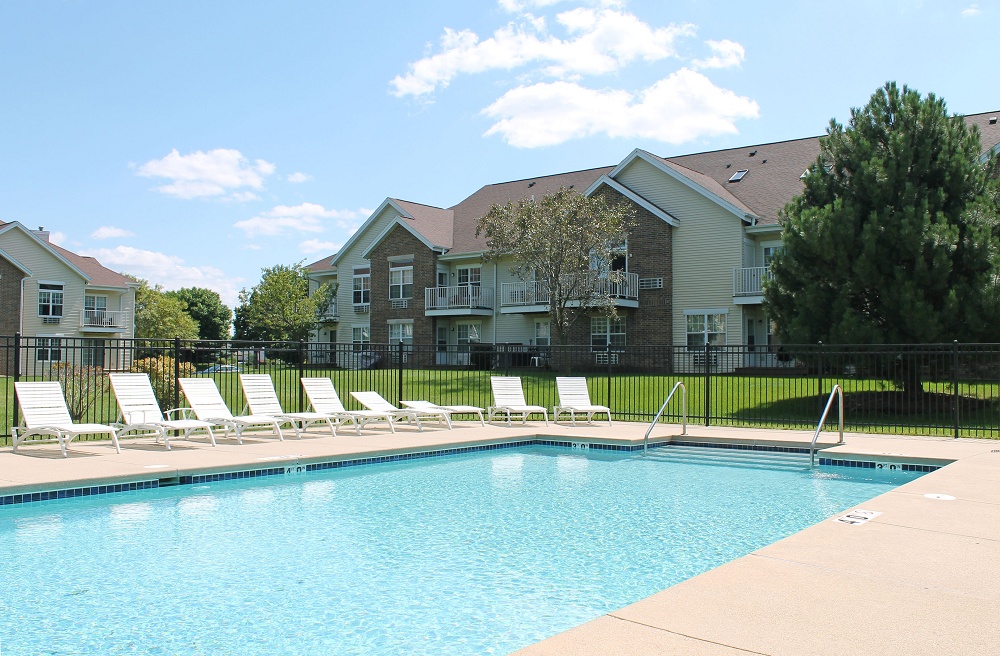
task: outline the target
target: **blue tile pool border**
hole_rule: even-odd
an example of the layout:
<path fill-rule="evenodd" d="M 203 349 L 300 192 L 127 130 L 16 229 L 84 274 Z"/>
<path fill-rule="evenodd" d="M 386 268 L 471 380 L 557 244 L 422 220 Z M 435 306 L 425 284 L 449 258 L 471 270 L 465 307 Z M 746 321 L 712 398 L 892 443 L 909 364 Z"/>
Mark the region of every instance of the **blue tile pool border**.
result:
<path fill-rule="evenodd" d="M 184 475 L 178 477 L 43 491 L 0 496 L 0 506 L 13 505 L 158 488 L 165 486 L 178 486 L 247 479 L 388 463 L 430 458 L 453 456 L 477 452 L 536 446 L 605 451 L 636 452 L 643 450 L 643 445 L 631 445 L 543 439 L 527 439 L 501 443 L 455 447 L 425 451 L 356 458 L 315 463 L 268 467 L 200 475 Z M 703 447 L 716 449 L 809 454 L 809 448 L 766 445 L 673 441 L 661 441 L 650 445 L 651 449 L 673 446 Z M 825 466 L 870 469 L 885 469 L 926 473 L 941 468 L 936 465 L 837 459 L 818 457 L 818 465 Z"/>

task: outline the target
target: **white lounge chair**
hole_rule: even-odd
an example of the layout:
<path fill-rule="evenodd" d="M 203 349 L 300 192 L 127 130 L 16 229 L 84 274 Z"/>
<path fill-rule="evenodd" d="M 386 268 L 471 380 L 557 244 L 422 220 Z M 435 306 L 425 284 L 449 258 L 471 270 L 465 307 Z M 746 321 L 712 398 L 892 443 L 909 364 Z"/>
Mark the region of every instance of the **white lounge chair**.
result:
<path fill-rule="evenodd" d="M 13 452 L 17 452 L 18 443 L 23 443 L 31 437 L 54 439 L 59 443 L 63 457 L 68 457 L 67 446 L 76 436 L 88 434 L 109 434 L 117 453 L 121 452 L 115 427 L 93 423 L 74 423 L 67 407 L 59 381 L 37 382 L 14 382 L 17 399 L 23 418 L 24 426 L 12 427 Z"/>
<path fill-rule="evenodd" d="M 393 424 L 393 415 L 389 413 L 370 410 L 346 410 L 343 405 L 330 378 L 310 378 L 304 377 L 300 379 L 312 410 L 329 416 L 339 424 L 349 423 L 355 425 L 356 433 L 360 435 L 361 428 L 372 422 L 386 421 L 391 432 L 395 432 Z"/>
<path fill-rule="evenodd" d="M 391 414 L 394 421 L 415 421 L 419 431 L 424 430 L 420 418 L 433 418 L 446 423 L 450 429 L 450 422 L 446 413 L 440 412 L 429 414 L 412 409 L 400 409 L 388 402 L 378 392 L 371 391 L 367 392 L 350 392 L 357 401 L 370 410 Z"/>
<path fill-rule="evenodd" d="M 120 435 L 127 432 L 151 432 L 156 434 L 156 443 L 162 436 L 167 450 L 170 450 L 169 431 L 181 431 L 183 439 L 188 439 L 193 431 L 205 430 L 212 445 L 216 445 L 211 423 L 184 417 L 177 419 L 168 419 L 171 415 L 176 413 L 183 416 L 190 408 L 180 408 L 168 410 L 165 418 L 158 404 L 148 375 L 144 373 L 109 373 L 111 386 L 119 408 L 121 423 L 114 425 Z"/>
<path fill-rule="evenodd" d="M 258 416 L 252 415 L 234 416 L 223 399 L 214 381 L 210 378 L 180 378 L 178 381 L 188 403 L 199 420 L 221 425 L 234 430 L 238 443 L 242 444 L 242 432 L 248 428 L 270 427 L 274 430 L 280 441 L 284 440 L 280 425 L 286 421 L 270 416 Z"/>
<path fill-rule="evenodd" d="M 576 426 L 576 414 L 585 414 L 587 419 L 587 424 L 591 424 L 594 414 L 606 413 L 610 427 L 612 424 L 610 407 L 591 404 L 586 379 L 582 377 L 557 377 L 556 381 L 559 399 L 559 405 L 554 406 L 554 422 L 558 423 L 560 414 L 569 414 L 573 425 Z"/>
<path fill-rule="evenodd" d="M 487 409 L 489 422 L 492 422 L 497 415 L 505 415 L 508 427 L 512 424 L 512 415 L 519 415 L 525 425 L 530 414 L 543 414 L 546 426 L 548 425 L 547 409 L 541 406 L 527 404 L 524 395 L 520 377 L 504 377 L 492 376 L 491 384 L 494 400 L 494 404 Z"/>
<path fill-rule="evenodd" d="M 400 403 L 405 407 L 426 412 L 435 412 L 439 411 L 447 413 L 450 416 L 456 414 L 460 415 L 465 414 L 477 415 L 483 426 L 485 426 L 485 422 L 483 414 L 485 409 L 469 405 L 451 405 L 443 406 L 432 403 L 428 401 L 404 401 Z"/>
<path fill-rule="evenodd" d="M 327 424 L 333 436 L 336 436 L 336 429 L 331 419 L 327 414 L 316 412 L 285 412 L 282 408 L 270 376 L 266 374 L 240 374 L 240 380 L 250 413 L 255 416 L 271 416 L 291 423 L 295 431 L 297 439 L 301 437 L 300 428 L 303 432 L 311 425 L 323 423 Z"/>

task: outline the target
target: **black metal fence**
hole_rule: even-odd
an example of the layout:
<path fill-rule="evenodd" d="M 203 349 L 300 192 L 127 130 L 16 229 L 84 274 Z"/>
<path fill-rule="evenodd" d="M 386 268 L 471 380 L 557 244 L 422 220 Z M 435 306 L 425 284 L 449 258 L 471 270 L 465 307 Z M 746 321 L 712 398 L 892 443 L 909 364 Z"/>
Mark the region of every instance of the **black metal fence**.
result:
<path fill-rule="evenodd" d="M 619 349 L 478 344 L 464 346 L 312 344 L 301 342 L 259 342 L 164 340 L 108 340 L 14 336 L 0 338 L 0 442 L 9 442 L 10 428 L 19 422 L 13 383 L 18 380 L 60 380 L 72 415 L 77 421 L 116 422 L 119 413 L 105 373 L 112 371 L 147 371 L 163 408 L 184 405 L 176 381 L 177 377 L 213 377 L 234 413 L 244 410 L 238 373 L 269 373 L 286 410 L 305 410 L 307 403 L 298 380 L 306 375 L 331 378 L 347 408 L 358 408 L 349 391 L 376 390 L 393 403 L 413 399 L 486 407 L 492 403 L 489 376 L 514 375 L 521 377 L 528 403 L 551 407 L 557 403 L 555 376 L 586 376 L 593 402 L 610 407 L 616 420 L 649 422 L 677 380 L 686 383 L 688 421 L 710 425 L 813 428 L 834 384 L 844 390 L 846 423 L 851 430 L 878 433 L 932 434 L 1000 438 L 1000 344 L 949 344 L 906 346 L 785 345 L 778 347 L 728 346 L 631 346 Z M 667 422 L 681 419 L 680 397 L 663 413 Z"/>

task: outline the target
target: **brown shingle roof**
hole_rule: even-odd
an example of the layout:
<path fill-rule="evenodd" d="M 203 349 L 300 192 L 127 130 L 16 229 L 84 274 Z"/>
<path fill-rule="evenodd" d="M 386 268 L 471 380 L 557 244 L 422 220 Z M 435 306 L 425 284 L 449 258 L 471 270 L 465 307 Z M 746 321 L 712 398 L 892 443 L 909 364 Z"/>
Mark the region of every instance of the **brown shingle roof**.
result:
<path fill-rule="evenodd" d="M 572 188 L 581 192 L 585 191 L 592 183 L 603 175 L 610 172 L 614 167 L 602 167 L 598 168 L 487 185 L 451 208 L 454 212 L 454 239 L 453 252 L 457 253 L 482 251 L 486 249 L 485 237 L 476 237 L 476 227 L 479 219 L 486 214 L 493 205 L 516 201 L 532 196 L 544 196 L 555 192 L 562 188 Z"/>
<path fill-rule="evenodd" d="M 451 248 L 454 240 L 453 233 L 453 222 L 454 214 L 452 210 L 435 207 L 398 199 L 392 199 L 399 207 L 412 216 L 412 218 L 403 218 L 409 225 L 426 238 L 430 242 L 436 246 Z"/>
<path fill-rule="evenodd" d="M 333 256 L 329 256 L 329 255 L 313 263 L 303 266 L 306 270 L 313 273 L 317 273 L 329 271 L 336 271 L 337 267 L 332 265 Z"/>
<path fill-rule="evenodd" d="M 130 279 L 103 266 L 93 257 L 79 255 L 50 242 L 48 245 L 91 278 L 88 285 L 107 287 L 125 287 L 134 282 Z"/>

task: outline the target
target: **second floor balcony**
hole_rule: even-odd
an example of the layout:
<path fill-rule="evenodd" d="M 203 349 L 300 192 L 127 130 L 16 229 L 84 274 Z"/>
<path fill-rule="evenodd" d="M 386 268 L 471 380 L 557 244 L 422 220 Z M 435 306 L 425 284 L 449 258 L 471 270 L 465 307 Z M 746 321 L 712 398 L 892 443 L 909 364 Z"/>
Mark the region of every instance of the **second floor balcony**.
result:
<path fill-rule="evenodd" d="M 546 286 L 536 281 L 501 283 L 501 312 L 508 313 L 548 312 L 550 303 L 550 296 Z M 590 289 L 596 294 L 605 293 L 612 298 L 618 307 L 638 307 L 639 275 L 632 273 L 626 273 L 621 281 L 613 281 L 597 276 L 590 281 Z M 580 301 L 569 302 L 569 306 L 580 306 Z"/>
<path fill-rule="evenodd" d="M 317 313 L 317 323 L 332 323 L 339 322 L 339 316 L 337 303 L 334 301 L 324 310 Z"/>
<path fill-rule="evenodd" d="M 491 315 L 494 307 L 494 298 L 492 289 L 474 285 L 430 287 L 425 289 L 425 316 L 452 316 Z"/>
<path fill-rule="evenodd" d="M 123 332 L 127 330 L 130 312 L 101 309 L 83 309 L 80 315 L 80 325 L 81 331 L 88 332 Z"/>
<path fill-rule="evenodd" d="M 763 285 L 772 278 L 769 266 L 761 267 L 738 267 L 733 269 L 733 292 L 734 302 L 738 304 L 754 304 L 763 302 Z"/>

